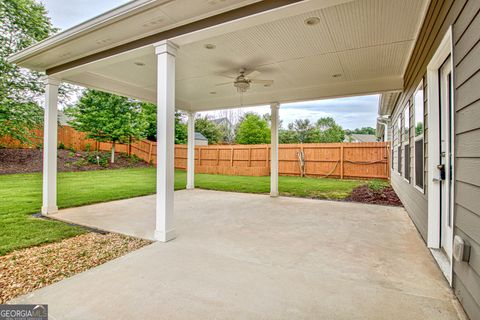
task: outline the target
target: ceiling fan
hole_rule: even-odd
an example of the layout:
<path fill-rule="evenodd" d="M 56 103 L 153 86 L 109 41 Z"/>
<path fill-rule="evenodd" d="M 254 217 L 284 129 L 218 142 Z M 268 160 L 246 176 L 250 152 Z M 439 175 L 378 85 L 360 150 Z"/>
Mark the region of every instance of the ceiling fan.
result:
<path fill-rule="evenodd" d="M 256 79 L 260 74 L 260 72 L 255 70 L 249 71 L 248 74 L 246 68 L 241 68 L 239 71 L 239 75 L 234 75 L 236 76 L 231 75 L 221 74 L 222 76 L 227 77 L 234 80 L 223 83 L 216 84 L 216 86 L 222 86 L 232 84 L 236 88 L 238 93 L 244 93 L 250 88 L 251 84 L 261 84 L 267 87 L 271 86 L 274 81 L 272 80 L 264 80 Z"/>

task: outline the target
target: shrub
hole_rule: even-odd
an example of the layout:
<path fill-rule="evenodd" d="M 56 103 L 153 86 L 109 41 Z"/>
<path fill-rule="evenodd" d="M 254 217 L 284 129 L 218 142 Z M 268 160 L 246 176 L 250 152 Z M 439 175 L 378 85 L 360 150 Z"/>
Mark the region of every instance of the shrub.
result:
<path fill-rule="evenodd" d="M 375 179 L 368 182 L 368 186 L 372 191 L 377 192 L 382 190 L 387 187 L 388 187 L 388 182 L 382 180 L 376 179 Z"/>
<path fill-rule="evenodd" d="M 85 151 L 88 152 L 92 151 L 91 150 L 91 144 L 87 143 L 85 147 Z"/>
<path fill-rule="evenodd" d="M 99 165 L 103 167 L 109 166 L 108 165 L 109 161 L 109 157 L 108 154 L 96 152 L 92 153 L 87 155 L 87 161 L 90 163 Z"/>
<path fill-rule="evenodd" d="M 133 154 L 129 156 L 128 157 L 129 162 L 136 164 L 137 163 L 143 160 L 137 156 L 138 155 Z"/>
<path fill-rule="evenodd" d="M 74 165 L 78 166 L 79 167 L 83 166 L 87 164 L 87 161 L 85 159 L 81 158 L 75 162 L 74 161 Z"/>
<path fill-rule="evenodd" d="M 60 143 L 58 146 L 58 149 L 63 150 L 66 148 L 64 144 L 61 142 Z"/>

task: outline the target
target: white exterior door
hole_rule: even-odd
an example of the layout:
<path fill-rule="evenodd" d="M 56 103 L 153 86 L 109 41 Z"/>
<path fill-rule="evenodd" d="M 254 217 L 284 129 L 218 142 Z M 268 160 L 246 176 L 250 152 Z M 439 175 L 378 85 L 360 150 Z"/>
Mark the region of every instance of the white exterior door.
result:
<path fill-rule="evenodd" d="M 452 178 L 453 172 L 453 97 L 452 65 L 449 57 L 439 70 L 439 86 L 440 90 L 439 119 L 440 134 L 439 136 L 440 162 L 437 168 L 439 170 L 440 178 L 439 186 L 440 188 L 440 220 L 441 224 L 440 237 L 440 246 L 450 258 L 452 253 L 453 217 L 453 182 Z"/>

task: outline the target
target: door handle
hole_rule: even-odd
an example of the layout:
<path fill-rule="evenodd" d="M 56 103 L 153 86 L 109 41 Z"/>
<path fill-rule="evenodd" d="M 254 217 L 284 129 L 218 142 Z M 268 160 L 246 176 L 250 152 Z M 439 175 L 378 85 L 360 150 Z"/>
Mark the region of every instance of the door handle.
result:
<path fill-rule="evenodd" d="M 446 176 L 446 174 L 445 165 L 443 164 L 439 164 L 441 165 L 437 165 L 437 168 L 440 172 L 440 180 L 445 180 Z"/>

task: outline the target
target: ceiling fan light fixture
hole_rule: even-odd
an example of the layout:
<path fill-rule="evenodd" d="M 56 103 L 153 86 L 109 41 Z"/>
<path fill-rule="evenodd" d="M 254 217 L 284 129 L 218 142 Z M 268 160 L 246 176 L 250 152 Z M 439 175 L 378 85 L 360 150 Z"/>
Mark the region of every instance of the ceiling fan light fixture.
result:
<path fill-rule="evenodd" d="M 245 93 L 250 87 L 250 83 L 247 81 L 236 81 L 234 84 L 234 85 L 236 88 L 238 93 Z"/>

